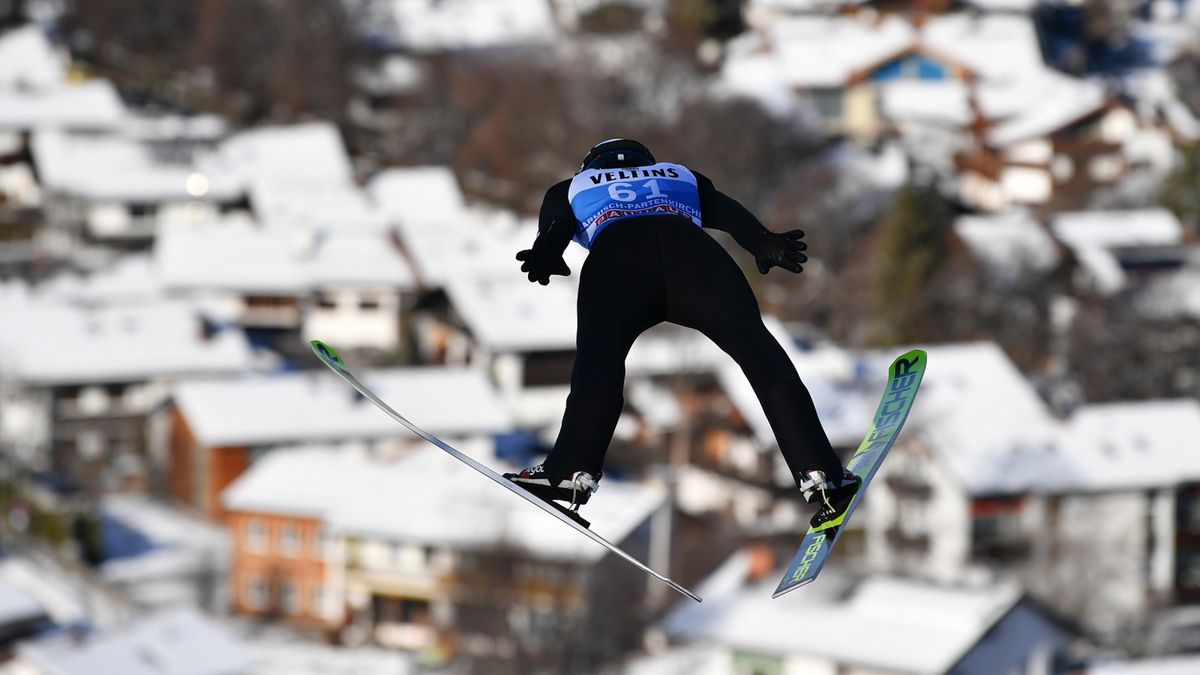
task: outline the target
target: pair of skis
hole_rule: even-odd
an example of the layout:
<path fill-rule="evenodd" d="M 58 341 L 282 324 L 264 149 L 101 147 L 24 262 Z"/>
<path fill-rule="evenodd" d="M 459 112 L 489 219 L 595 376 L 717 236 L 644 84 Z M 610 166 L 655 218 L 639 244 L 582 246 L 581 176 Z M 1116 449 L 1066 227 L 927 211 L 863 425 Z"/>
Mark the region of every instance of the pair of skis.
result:
<path fill-rule="evenodd" d="M 787 569 L 773 597 L 777 597 L 814 580 L 824 565 L 851 514 L 858 504 L 865 489 L 897 437 L 910 409 L 925 368 L 926 354 L 919 349 L 900 356 L 891 365 L 888 384 L 868 434 L 848 464 L 848 468 L 861 477 L 863 482 L 855 498 L 840 517 L 817 528 L 810 528 L 794 559 Z M 368 400 L 389 416 L 416 434 L 496 483 L 547 513 L 682 594 L 698 602 L 702 599 L 686 588 L 652 569 L 617 546 L 593 532 L 552 504 L 542 500 L 404 418 L 358 380 L 348 369 L 343 359 L 333 348 L 318 340 L 313 340 L 310 344 L 317 357 Z"/>

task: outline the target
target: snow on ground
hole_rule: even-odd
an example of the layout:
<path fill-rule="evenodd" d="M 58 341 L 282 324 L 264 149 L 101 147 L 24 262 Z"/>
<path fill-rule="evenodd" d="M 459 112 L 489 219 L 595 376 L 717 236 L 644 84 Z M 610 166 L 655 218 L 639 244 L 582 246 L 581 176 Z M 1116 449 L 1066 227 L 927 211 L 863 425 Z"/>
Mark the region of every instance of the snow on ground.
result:
<path fill-rule="evenodd" d="M 1090 664 L 1082 671 L 1088 675 L 1193 675 L 1200 672 L 1200 656 L 1177 656 L 1129 661 L 1099 662 Z"/>
<path fill-rule="evenodd" d="M 59 675 L 92 675 L 103 673 L 127 675 L 221 675 L 244 672 L 254 663 L 253 653 L 211 620 L 194 609 L 180 608 L 146 616 L 130 624 L 94 635 L 82 641 L 69 634 L 23 643 L 17 647 L 17 659 L 43 672 Z"/>
<path fill-rule="evenodd" d="M 248 638 L 245 642 L 254 659 L 253 665 L 244 671 L 244 675 L 408 675 L 417 672 L 411 656 L 401 652 L 373 647 L 341 648 L 310 643 L 285 642 Z"/>

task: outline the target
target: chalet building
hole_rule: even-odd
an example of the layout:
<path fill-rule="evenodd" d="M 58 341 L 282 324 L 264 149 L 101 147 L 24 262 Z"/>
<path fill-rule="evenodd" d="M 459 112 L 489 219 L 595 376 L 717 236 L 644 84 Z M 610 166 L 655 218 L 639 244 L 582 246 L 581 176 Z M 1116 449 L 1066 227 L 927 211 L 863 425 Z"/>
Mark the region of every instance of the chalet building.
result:
<path fill-rule="evenodd" d="M 154 249 L 155 266 L 167 291 L 181 296 L 203 298 L 218 309 L 220 320 L 246 329 L 254 341 L 294 353 L 296 344 L 317 338 L 347 350 L 360 349 L 394 353 L 402 348 L 402 309 L 414 299 L 414 280 L 410 268 L 387 231 L 372 231 L 323 233 L 301 229 L 295 231 L 279 227 L 256 228 L 230 223 L 226 226 L 168 229 L 160 233 Z"/>
<path fill-rule="evenodd" d="M 582 537 L 561 536 L 560 525 L 504 491 L 487 487 L 484 478 L 434 448 L 427 446 L 398 458 L 324 448 L 284 449 L 263 459 L 228 488 L 222 498 L 234 537 L 233 604 L 238 613 L 312 626 L 390 647 L 418 651 L 440 647 L 444 653 L 485 658 L 511 653 L 510 632 L 535 640 L 541 626 L 550 621 L 584 621 L 596 611 L 615 612 L 638 606 L 650 580 L 643 574 L 625 574 L 628 565 Z M 587 507 L 598 532 L 640 557 L 648 554 L 650 517 L 665 504 L 662 492 L 649 487 L 614 482 Z M 607 574 L 619 574 L 620 583 L 598 583 Z M 629 638 L 637 640 L 631 613 Z M 475 480 L 480 489 L 462 489 Z M 526 617 L 512 624 L 512 616 Z"/>
<path fill-rule="evenodd" d="M 1189 515 L 1200 473 L 1195 453 L 1181 453 L 1200 432 L 1200 406 L 1193 401 L 1156 401 L 1083 406 L 1064 421 L 1052 416 L 1037 394 L 995 346 L 982 344 L 929 348 L 931 367 L 906 431 L 875 479 L 862 522 L 866 560 L 875 568 L 952 583 L 1005 579 L 1019 581 L 1033 593 L 1065 614 L 1088 617 L 1089 629 L 1109 635 L 1145 618 L 1156 607 L 1191 604 L 1196 601 L 1196 524 Z"/>
<path fill-rule="evenodd" d="M 167 399 L 171 383 L 177 379 L 222 375 L 249 369 L 252 357 L 244 336 L 235 331 L 212 332 L 193 306 L 183 302 L 158 300 L 143 303 L 84 306 L 63 299 L 45 298 L 27 291 L 23 301 L 10 296 L 0 303 L 0 321 L 10 328 L 0 340 L 0 399 L 6 412 L 0 420 L 0 441 L 6 454 L 31 471 L 52 471 L 92 489 L 119 490 L 146 486 L 161 470 L 154 452 L 156 435 L 154 413 Z"/>
<path fill-rule="evenodd" d="M 166 491 L 175 502 L 219 521 L 222 517 L 220 493 L 260 458 L 280 447 L 311 443 L 362 444 L 399 452 L 423 442 L 374 407 L 333 374 L 322 370 L 217 381 L 182 382 L 173 388 L 174 406 L 167 411 L 169 433 Z M 367 371 L 361 379 L 379 395 L 421 427 L 474 454 L 491 455 L 494 435 L 510 430 L 509 417 L 483 371 L 463 368 L 407 368 Z"/>

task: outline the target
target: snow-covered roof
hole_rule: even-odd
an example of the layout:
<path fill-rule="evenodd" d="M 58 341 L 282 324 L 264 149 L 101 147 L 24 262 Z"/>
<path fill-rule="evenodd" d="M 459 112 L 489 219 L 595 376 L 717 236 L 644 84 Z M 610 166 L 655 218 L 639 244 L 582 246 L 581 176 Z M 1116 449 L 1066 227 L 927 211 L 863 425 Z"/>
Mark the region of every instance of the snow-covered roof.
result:
<path fill-rule="evenodd" d="M 1033 387 L 993 342 L 927 346 L 930 364 L 902 439 L 917 436 L 970 494 L 1062 493 L 1104 491 L 1169 485 L 1200 479 L 1200 453 L 1179 452 L 1200 435 L 1200 403 L 1188 401 L 1159 401 L 1084 407 L 1064 423 L 1053 415 Z M 800 353 L 784 343 L 815 404 L 826 431 L 834 445 L 856 446 L 869 427 L 886 380 L 888 363 L 903 349 L 854 353 L 828 347 Z M 721 384 L 764 446 L 775 447 L 774 435 L 749 384 L 732 363 L 720 372 Z"/>
<path fill-rule="evenodd" d="M 0 582 L 3 586 L 17 590 L 34 600 L 55 623 L 61 625 L 70 625 L 86 620 L 90 609 L 86 606 L 87 598 L 81 597 L 79 593 L 53 571 L 31 559 L 10 555 L 0 561 Z"/>
<path fill-rule="evenodd" d="M 144 496 L 143 495 L 108 495 L 103 498 L 102 509 L 105 517 L 116 521 L 148 542 L 152 548 L 136 555 L 121 557 L 104 563 L 99 571 L 107 583 L 122 585 L 124 593 L 144 604 L 153 604 L 162 594 L 193 599 L 197 593 L 193 582 L 196 575 L 210 570 L 214 564 L 227 563 L 231 549 L 231 535 L 227 529 Z"/>
<path fill-rule="evenodd" d="M 1046 271 L 1058 264 L 1060 257 L 1056 244 L 1044 227 L 1027 212 L 1021 210 L 991 215 L 960 216 L 954 223 L 955 232 L 977 258 L 994 272 L 1020 274 L 1026 271 Z"/>
<path fill-rule="evenodd" d="M 425 0 L 391 0 L 386 6 L 388 26 L 382 28 L 395 44 L 416 52 L 428 52 L 551 43 L 558 34 L 550 3 L 525 0 L 442 0 L 436 3 Z"/>
<path fill-rule="evenodd" d="M 237 331 L 222 331 L 206 339 L 203 334 L 201 319 L 193 305 L 182 301 L 166 300 L 136 304 L 85 308 L 58 302 L 36 301 L 0 302 L 0 324 L 13 328 L 0 333 L 0 372 L 23 381 L 42 384 L 77 384 L 136 381 L 241 371 L 251 367 L 252 353 L 244 335 Z"/>
<path fill-rule="evenodd" d="M 780 575 L 774 574 L 747 585 L 745 580 L 750 561 L 745 551 L 736 554 L 699 587 L 705 603 L 678 606 L 662 624 L 668 635 L 677 640 L 721 645 L 734 650 L 777 656 L 803 655 L 851 666 L 895 672 L 930 674 L 946 672 L 1016 606 L 1022 596 L 1015 587 L 962 588 L 939 586 L 927 582 L 882 576 L 853 580 L 828 569 L 820 580 L 806 588 L 802 599 L 773 600 L 771 596 Z M 820 616 L 821 630 L 796 630 L 814 616 Z M 864 649 L 863 636 L 870 636 L 869 648 Z"/>
<path fill-rule="evenodd" d="M 937 61 L 963 65 L 983 81 L 1020 83 L 1045 70 L 1034 26 L 1027 15 L 980 15 L 961 13 L 928 17 L 919 29 L 903 18 L 890 15 L 868 20 L 860 17 L 833 15 L 795 15 L 778 18 L 731 41 L 721 73 L 722 85 L 729 90 L 759 99 L 764 89 L 774 93 L 780 84 L 793 88 L 841 88 L 860 75 L 911 49 Z"/>
<path fill-rule="evenodd" d="M 208 226 L 200 228 L 162 228 L 155 243 L 154 256 L 159 275 L 167 288 L 178 289 L 301 294 L 331 286 L 375 286 L 409 288 L 415 284 L 412 271 L 386 231 L 355 233 L 326 233 L 297 230 Z"/>
<path fill-rule="evenodd" d="M 44 281 L 38 287 L 39 293 L 44 297 L 82 305 L 96 305 L 118 303 L 131 303 L 157 301 L 165 296 L 163 285 L 157 274 L 150 256 L 146 254 L 124 254 L 119 256 L 108 266 L 88 274 L 62 273 Z"/>
<path fill-rule="evenodd" d="M 57 54 L 41 28 L 34 24 L 29 24 L 0 34 L 0 89 L 21 89 L 26 90 L 56 87 L 65 80 L 66 69 L 63 58 Z"/>
<path fill-rule="evenodd" d="M 1152 488 L 1200 480 L 1200 421 L 1200 402 L 1188 400 L 1160 400 L 1089 405 L 1076 410 L 1066 422 L 1058 446 L 1059 451 L 1072 462 L 1072 481 L 1087 491 L 1116 490 L 1133 490 L 1141 487 Z"/>
<path fill-rule="evenodd" d="M 513 260 L 510 273 L 502 277 L 483 276 L 450 278 L 446 280 L 446 290 L 456 311 L 469 328 L 474 338 L 492 351 L 531 351 L 572 349 L 575 345 L 577 287 L 569 280 L 555 276 L 547 287 L 529 282 L 519 270 L 519 263 Z"/>
<path fill-rule="evenodd" d="M 360 396 L 332 372 L 316 371 L 251 377 L 231 380 L 177 383 L 174 392 L 175 400 L 191 429 L 201 442 L 210 446 L 330 442 L 351 439 L 407 437 L 412 434 Z M 465 368 L 419 367 L 367 371 L 359 378 L 388 404 L 422 428 L 433 434 L 459 436 L 500 433 L 511 429 L 510 417 L 484 371 Z"/>
<path fill-rule="evenodd" d="M 233 178 L 245 186 L 260 181 L 306 185 L 346 185 L 353 182 L 354 177 L 352 164 L 337 127 L 330 122 L 314 122 L 287 126 L 270 126 L 252 129 L 235 134 L 221 143 L 215 156 L 208 158 L 209 164 L 202 167 L 210 177 Z"/>
<path fill-rule="evenodd" d="M 773 21 L 761 30 L 747 33 L 730 41 L 720 77 L 723 85 L 732 91 L 757 98 L 761 85 L 774 81 L 793 88 L 841 88 L 855 72 L 874 65 L 914 45 L 915 34 L 911 24 L 901 18 L 888 16 L 874 22 L 839 16 L 791 16 Z"/>
<path fill-rule="evenodd" d="M 1177 246 L 1183 244 L 1184 230 L 1178 218 L 1169 210 L 1157 208 L 1123 211 L 1096 211 L 1064 212 L 1054 215 L 1051 227 L 1055 237 L 1074 249 L 1100 248 L 1107 249 Z"/>
<path fill-rule="evenodd" d="M 882 110 L 886 118 L 897 121 L 914 121 L 940 124 L 962 128 L 971 122 L 972 114 L 969 103 L 969 93 L 967 85 L 960 81 L 951 80 L 939 81 L 902 80 L 885 84 L 880 87 Z"/>
<path fill-rule="evenodd" d="M 1075 78 L 1046 69 L 1028 78 L 986 84 L 977 90 L 977 100 L 986 117 L 998 121 L 987 133 L 987 140 L 993 146 L 1003 148 L 1027 140 L 1044 137 L 1103 109 L 1110 100 L 1103 86 L 1098 82 Z"/>
<path fill-rule="evenodd" d="M 989 82 L 1020 82 L 1047 71 L 1042 57 L 1036 29 L 1031 17 L 1026 15 L 984 14 L 962 12 L 929 17 L 921 28 L 919 41 L 923 49 L 934 55 L 944 55 L 968 68 L 981 80 Z"/>
<path fill-rule="evenodd" d="M 1138 296 L 1138 308 L 1147 315 L 1162 318 L 1187 317 L 1200 318 L 1200 268 L 1193 265 L 1171 272 L 1166 272 L 1150 280 Z"/>
<path fill-rule="evenodd" d="M 18 658 L 48 675 L 92 675 L 96 673 L 119 673 L 126 675 L 227 675 L 244 671 L 253 661 L 252 655 L 245 647 L 196 609 L 179 608 L 147 616 L 120 629 L 98 635 L 81 643 L 68 634 L 20 644 L 17 649 Z"/>
<path fill-rule="evenodd" d="M 117 135 L 68 134 L 57 131 L 40 131 L 33 134 L 31 149 L 40 179 L 47 189 L 94 199 L 187 202 L 199 197 L 189 192 L 189 178 L 199 171 L 199 162 L 170 163 L 155 156 L 150 144 Z M 202 197 L 209 199 L 231 198 L 241 193 L 240 184 L 223 176 L 209 174 L 206 179 L 207 191 Z"/>
<path fill-rule="evenodd" d="M 114 86 L 106 80 L 94 80 L 86 82 L 28 91 L 20 90 L 0 90 L 0 130 L 71 129 L 91 131 L 102 130 L 115 130 L 122 125 L 125 112 L 124 106 Z"/>
<path fill-rule="evenodd" d="M 23 589 L 0 578 L 0 626 L 8 626 L 49 616 L 44 607 L 36 599 Z"/>
<path fill-rule="evenodd" d="M 567 532 L 562 525 L 435 447 L 424 446 L 390 464 L 361 454 L 321 449 L 284 449 L 271 453 L 255 464 L 225 491 L 222 502 L 229 510 L 318 517 L 330 532 L 461 548 L 490 547 L 507 544 L 541 557 L 595 562 L 608 552 L 585 538 Z M 595 532 L 618 543 L 649 518 L 666 497 L 658 488 L 606 480 L 585 511 Z M 399 512 L 413 517 L 395 517 Z M 503 471 L 514 467 L 493 467 Z"/>
<path fill-rule="evenodd" d="M 408 228 L 415 228 L 423 225 L 457 221 L 463 218 L 465 209 L 465 200 L 454 173 L 449 167 L 428 166 L 408 168 L 394 168 L 381 171 L 368 182 L 367 189 L 371 197 L 387 217 L 405 224 Z"/>
<path fill-rule="evenodd" d="M 255 181 L 250 192 L 251 202 L 257 221 L 267 228 L 276 228 L 310 230 L 324 230 L 334 232 L 381 232 L 387 225 L 387 216 L 369 201 L 364 191 L 349 183 L 312 184 L 266 181 Z"/>

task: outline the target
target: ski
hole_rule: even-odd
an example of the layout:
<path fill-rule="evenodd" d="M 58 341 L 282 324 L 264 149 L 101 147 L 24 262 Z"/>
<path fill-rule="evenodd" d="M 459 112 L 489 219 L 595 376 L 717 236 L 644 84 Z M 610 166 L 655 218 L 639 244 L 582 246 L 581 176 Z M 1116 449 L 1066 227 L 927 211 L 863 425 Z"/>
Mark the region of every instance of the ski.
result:
<path fill-rule="evenodd" d="M 776 598 L 815 580 L 826 562 L 843 530 L 843 525 L 848 521 L 882 462 L 898 436 L 907 418 L 925 371 L 927 353 L 921 350 L 913 350 L 897 358 L 890 366 L 889 378 L 870 430 L 846 466 L 863 480 L 852 501 L 840 516 L 815 528 L 810 527 L 772 597 Z"/>
<path fill-rule="evenodd" d="M 315 354 L 321 361 L 378 408 L 411 431 L 466 465 L 562 522 L 682 594 L 698 602 L 702 599 L 686 588 L 667 577 L 655 571 L 631 555 L 592 531 L 552 504 L 542 500 L 501 476 L 494 471 L 417 426 L 399 414 L 359 381 L 349 370 L 339 353 L 328 345 L 318 340 L 312 340 L 310 344 Z"/>

